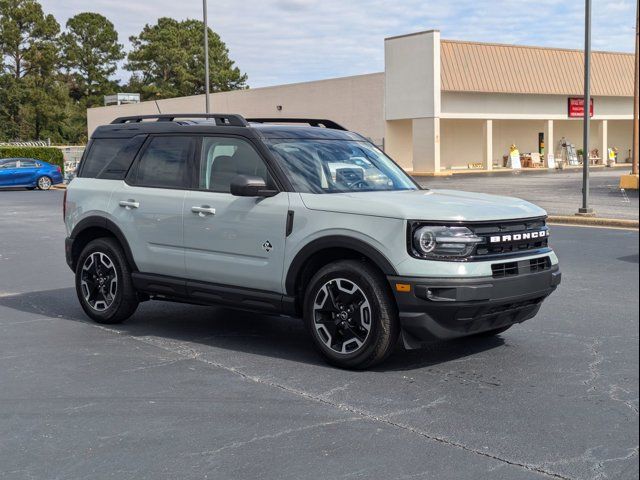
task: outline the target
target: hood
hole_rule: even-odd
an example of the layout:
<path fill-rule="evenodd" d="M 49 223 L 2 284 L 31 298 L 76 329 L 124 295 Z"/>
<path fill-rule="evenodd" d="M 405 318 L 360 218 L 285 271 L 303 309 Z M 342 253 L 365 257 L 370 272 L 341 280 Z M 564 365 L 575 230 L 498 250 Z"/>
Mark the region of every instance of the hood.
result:
<path fill-rule="evenodd" d="M 405 191 L 355 192 L 327 194 L 300 194 L 305 206 L 310 209 L 352 214 L 415 220 L 456 222 L 461 221 L 485 221 L 519 219 L 546 216 L 546 211 L 533 204 L 516 198 L 451 190 L 413 190 Z"/>

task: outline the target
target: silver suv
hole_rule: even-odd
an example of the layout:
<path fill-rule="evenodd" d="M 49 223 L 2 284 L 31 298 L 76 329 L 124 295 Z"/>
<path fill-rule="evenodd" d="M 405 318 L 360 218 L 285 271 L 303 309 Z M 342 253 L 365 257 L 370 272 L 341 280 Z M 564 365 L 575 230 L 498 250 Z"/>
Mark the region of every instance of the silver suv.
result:
<path fill-rule="evenodd" d="M 120 323 L 132 315 L 141 301 L 160 300 L 223 305 L 257 311 L 302 317 L 318 350 L 332 365 L 362 369 L 383 361 L 401 338 L 405 348 L 416 348 L 433 341 L 471 335 L 494 335 L 535 316 L 544 300 L 561 281 L 557 257 L 549 247 L 545 211 L 523 200 L 455 191 L 422 189 L 393 161 L 363 137 L 331 121 L 315 119 L 248 119 L 232 114 L 189 114 L 125 117 L 96 129 L 65 199 L 66 260 L 75 273 L 77 295 L 86 314 L 99 323 Z"/>

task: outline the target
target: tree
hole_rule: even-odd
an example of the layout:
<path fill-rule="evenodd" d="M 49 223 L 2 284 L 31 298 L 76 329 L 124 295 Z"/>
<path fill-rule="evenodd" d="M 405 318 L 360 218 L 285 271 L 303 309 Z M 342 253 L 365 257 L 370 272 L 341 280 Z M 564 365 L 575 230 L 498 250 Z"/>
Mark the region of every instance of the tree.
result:
<path fill-rule="evenodd" d="M 114 92 L 118 85 L 111 78 L 117 69 L 117 62 L 124 58 L 123 46 L 118 43 L 118 35 L 112 23 L 105 17 L 97 13 L 86 12 L 75 15 L 66 22 L 67 31 L 61 35 L 60 40 L 63 52 L 63 66 L 69 71 L 69 83 L 72 96 L 77 100 L 82 100 L 83 107 L 90 107 L 101 103 L 102 96 Z"/>
<path fill-rule="evenodd" d="M 47 122 L 53 121 L 52 114 L 64 107 L 65 97 L 59 94 L 62 90 L 57 78 L 57 69 L 58 61 L 56 39 L 60 29 L 59 24 L 52 15 L 45 15 L 39 3 L 34 0 L 0 0 L 0 52 L 2 56 L 2 72 L 0 72 L 1 99 L 0 118 L 4 137 L 9 138 L 29 137 L 33 135 L 37 138 L 48 128 Z"/>
<path fill-rule="evenodd" d="M 130 88 L 141 92 L 144 98 L 165 98 L 201 94 L 205 92 L 204 72 L 203 22 L 195 20 L 178 21 L 170 18 L 160 18 L 155 26 L 146 25 L 139 36 L 129 37 L 133 48 L 129 55 L 125 68 L 133 72 Z M 209 29 L 210 88 L 212 92 L 246 88 L 247 74 L 243 74 L 229 57 L 227 48 L 218 35 Z"/>

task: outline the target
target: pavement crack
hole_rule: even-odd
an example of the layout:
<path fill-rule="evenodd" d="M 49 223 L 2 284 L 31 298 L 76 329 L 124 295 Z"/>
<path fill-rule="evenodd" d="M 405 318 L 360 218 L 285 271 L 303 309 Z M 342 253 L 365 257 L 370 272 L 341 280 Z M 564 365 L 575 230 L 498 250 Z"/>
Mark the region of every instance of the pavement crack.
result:
<path fill-rule="evenodd" d="M 600 377 L 600 373 L 599 368 L 603 361 L 604 357 L 601 352 L 600 349 L 602 342 L 598 339 L 594 339 L 589 347 L 592 358 L 588 365 L 589 378 L 583 382 L 586 387 L 587 385 L 589 393 L 590 392 L 596 391 L 596 387 L 595 383 Z"/>
<path fill-rule="evenodd" d="M 255 436 L 248 440 L 244 441 L 237 441 L 223 446 L 216 449 L 193 453 L 188 454 L 188 456 L 207 456 L 216 454 L 229 449 L 233 449 L 243 447 L 247 445 L 265 440 L 271 440 L 283 436 L 318 428 L 350 422 L 363 420 L 363 417 L 358 416 L 357 416 L 336 420 L 316 423 L 296 428 L 287 429 L 271 434 Z"/>
<path fill-rule="evenodd" d="M 477 449 L 459 442 L 420 429 L 406 424 L 394 421 L 384 416 L 350 405 L 334 402 L 325 397 L 298 389 L 245 372 L 236 367 L 227 365 L 205 358 L 195 349 L 183 344 L 172 345 L 172 342 L 154 337 L 133 337 L 122 331 L 94 324 L 94 327 L 154 346 L 175 354 L 181 355 L 234 374 L 246 380 L 281 390 L 290 394 L 298 396 L 317 403 L 323 404 L 342 411 L 349 412 L 365 419 L 406 431 L 439 444 L 454 448 L 507 465 L 515 467 L 550 478 L 565 480 L 575 480 L 570 477 L 548 470 L 542 466 L 514 460 L 495 454 Z"/>

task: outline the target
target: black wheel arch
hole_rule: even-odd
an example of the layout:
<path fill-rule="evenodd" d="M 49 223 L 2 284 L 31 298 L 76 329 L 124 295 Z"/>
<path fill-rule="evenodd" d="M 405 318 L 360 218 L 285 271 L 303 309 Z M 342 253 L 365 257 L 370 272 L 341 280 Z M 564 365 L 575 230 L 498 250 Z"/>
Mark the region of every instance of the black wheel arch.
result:
<path fill-rule="evenodd" d="M 285 286 L 286 294 L 298 299 L 297 311 L 300 307 L 299 302 L 308 281 L 319 268 L 333 261 L 350 258 L 358 258 L 368 262 L 375 266 L 385 275 L 398 275 L 392 263 L 378 249 L 363 241 L 352 237 L 337 235 L 333 235 L 314 240 L 303 247 L 296 255 L 288 268 L 285 280 Z"/>
<path fill-rule="evenodd" d="M 75 226 L 70 236 L 71 246 L 71 262 L 70 267 L 75 271 L 77 261 L 84 247 L 93 239 L 108 236 L 115 238 L 121 246 L 132 271 L 137 271 L 137 267 L 130 247 L 124 235 L 118 226 L 112 221 L 107 218 L 99 216 L 91 216 L 83 219 Z"/>

